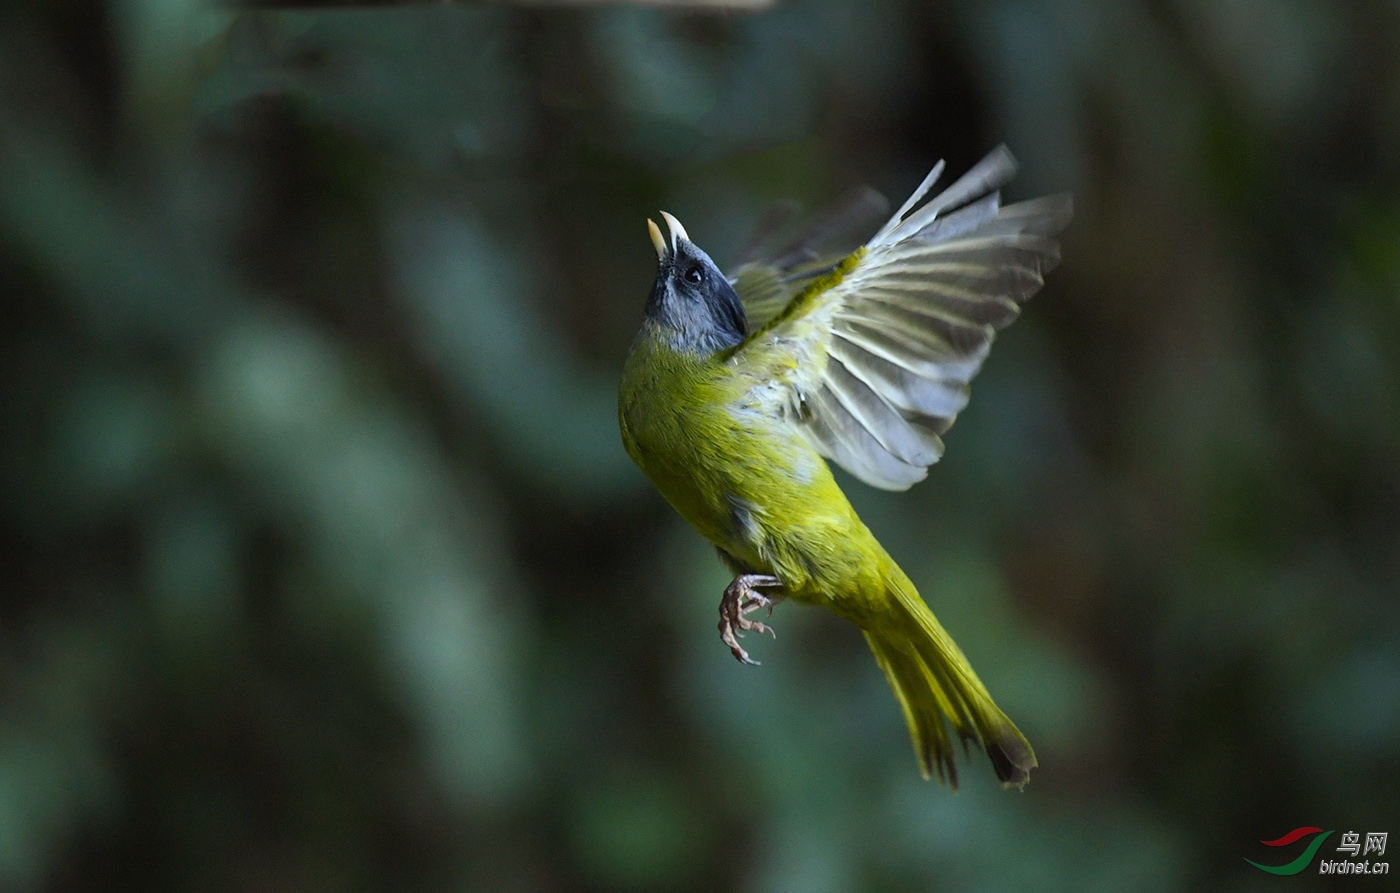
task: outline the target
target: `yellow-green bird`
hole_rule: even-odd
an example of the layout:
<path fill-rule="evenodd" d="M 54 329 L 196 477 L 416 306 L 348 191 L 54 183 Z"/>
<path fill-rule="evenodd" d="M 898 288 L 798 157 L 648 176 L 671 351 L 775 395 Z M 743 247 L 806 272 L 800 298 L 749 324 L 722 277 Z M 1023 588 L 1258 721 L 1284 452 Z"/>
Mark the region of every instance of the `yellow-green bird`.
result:
<path fill-rule="evenodd" d="M 957 786 L 954 750 L 944 719 L 964 742 L 977 741 L 1005 786 L 1023 786 L 1037 761 L 1029 743 L 993 700 L 969 663 L 903 572 L 853 510 L 824 459 L 830 459 L 870 486 L 901 491 L 923 479 L 945 450 L 941 438 L 967 403 L 970 383 L 986 357 L 996 329 L 1009 324 L 1060 257 L 1055 237 L 1071 219 L 1072 203 L 1065 194 L 1002 206 L 998 190 L 1015 175 L 1015 159 L 1001 146 L 940 194 L 920 205 L 944 169 L 941 161 L 900 209 L 860 249 L 825 260 L 798 243 L 774 260 L 747 263 L 728 279 L 665 211 L 669 237 L 648 220 L 660 266 L 621 379 L 619 410 L 622 439 L 630 455 L 679 513 L 715 546 L 735 577 L 721 598 L 719 633 L 738 660 L 753 664 L 737 639 L 743 630 L 769 631 L 750 614 L 786 598 L 827 608 L 861 628 L 903 711 L 922 773 Z"/>

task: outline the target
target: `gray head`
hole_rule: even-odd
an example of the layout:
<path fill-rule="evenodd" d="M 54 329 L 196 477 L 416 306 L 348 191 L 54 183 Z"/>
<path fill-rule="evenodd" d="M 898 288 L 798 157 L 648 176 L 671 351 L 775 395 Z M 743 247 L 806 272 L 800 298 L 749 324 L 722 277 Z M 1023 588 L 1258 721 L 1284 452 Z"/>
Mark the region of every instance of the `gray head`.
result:
<path fill-rule="evenodd" d="M 681 224 L 670 214 L 662 212 L 670 233 L 669 241 L 663 237 L 657 224 L 648 219 L 650 234 L 659 258 L 659 269 L 646 308 L 646 318 L 655 324 L 676 349 L 703 355 L 708 355 L 736 346 L 744 340 L 746 323 L 743 306 L 735 290 L 707 254 L 691 242 Z"/>

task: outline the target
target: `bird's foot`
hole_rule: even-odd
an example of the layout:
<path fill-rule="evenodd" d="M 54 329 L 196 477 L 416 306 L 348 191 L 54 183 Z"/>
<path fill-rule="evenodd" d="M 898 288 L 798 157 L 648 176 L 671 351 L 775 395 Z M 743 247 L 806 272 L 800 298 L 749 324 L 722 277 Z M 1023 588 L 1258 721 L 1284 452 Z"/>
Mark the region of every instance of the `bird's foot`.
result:
<path fill-rule="evenodd" d="M 738 642 L 743 632 L 751 630 L 776 636 L 771 627 L 757 620 L 750 619 L 748 615 L 765 607 L 770 617 L 775 604 L 782 600 L 781 596 L 769 598 L 756 590 L 760 587 L 775 587 L 784 585 L 777 576 L 758 574 L 741 574 L 734 579 L 726 589 L 719 607 L 720 620 L 718 627 L 723 642 L 729 647 L 735 658 L 743 663 L 756 666 L 759 662 L 752 660 Z"/>

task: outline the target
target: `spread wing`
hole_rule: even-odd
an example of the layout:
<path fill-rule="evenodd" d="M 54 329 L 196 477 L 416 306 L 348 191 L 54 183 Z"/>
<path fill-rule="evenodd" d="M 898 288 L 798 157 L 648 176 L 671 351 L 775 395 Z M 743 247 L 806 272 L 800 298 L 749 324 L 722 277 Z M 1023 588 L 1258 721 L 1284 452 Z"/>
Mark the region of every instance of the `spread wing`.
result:
<path fill-rule="evenodd" d="M 969 399 L 969 385 L 987 355 L 996 330 L 1011 323 L 1060 258 L 1057 236 L 1073 214 L 1069 195 L 1056 195 L 1002 207 L 998 190 L 1015 175 L 1015 160 L 1005 147 L 999 147 L 943 192 L 916 208 L 944 169 L 941 161 L 899 211 L 861 248 L 837 265 L 826 264 L 799 281 L 784 307 L 756 328 L 734 356 L 741 362 L 773 349 L 796 360 L 778 375 L 789 387 L 786 398 L 800 429 L 819 452 L 871 486 L 900 491 L 923 479 L 944 451 L 941 439 Z"/>
<path fill-rule="evenodd" d="M 743 302 L 749 335 L 764 327 L 815 279 L 828 273 L 848 255 L 888 212 L 888 203 L 883 195 L 868 187 L 852 191 L 832 207 L 806 220 L 801 220 L 801 207 L 793 202 L 778 203 L 762 218 L 740 253 L 730 279 Z"/>

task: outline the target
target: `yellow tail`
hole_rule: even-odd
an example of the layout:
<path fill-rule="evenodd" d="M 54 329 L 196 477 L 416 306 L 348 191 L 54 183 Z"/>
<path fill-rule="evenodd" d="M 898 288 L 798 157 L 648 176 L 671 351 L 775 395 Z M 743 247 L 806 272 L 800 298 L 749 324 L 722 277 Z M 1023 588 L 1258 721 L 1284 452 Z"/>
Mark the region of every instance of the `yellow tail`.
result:
<path fill-rule="evenodd" d="M 957 776 L 953 746 L 944 723 L 945 716 L 966 748 L 969 741 L 976 741 L 985 750 L 1003 786 L 1023 787 L 1037 762 L 1029 742 L 995 703 L 954 641 L 942 627 L 907 579 L 888 582 L 892 610 L 864 633 L 868 643 L 896 695 L 908 724 L 923 777 L 936 773 L 940 780 L 957 789 Z"/>

